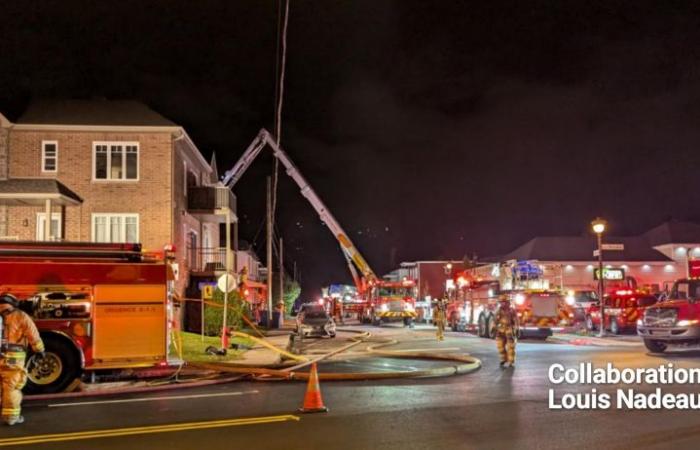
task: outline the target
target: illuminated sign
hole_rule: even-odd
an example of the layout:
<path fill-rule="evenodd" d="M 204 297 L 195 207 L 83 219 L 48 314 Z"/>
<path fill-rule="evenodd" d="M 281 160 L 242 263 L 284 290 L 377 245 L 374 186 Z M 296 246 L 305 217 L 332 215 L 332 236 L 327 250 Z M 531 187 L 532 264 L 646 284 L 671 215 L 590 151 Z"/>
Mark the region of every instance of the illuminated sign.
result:
<path fill-rule="evenodd" d="M 611 281 L 620 281 L 625 279 L 625 273 L 624 269 L 604 268 L 603 271 L 603 279 Z M 600 269 L 596 268 L 594 271 L 594 280 L 600 280 Z"/>

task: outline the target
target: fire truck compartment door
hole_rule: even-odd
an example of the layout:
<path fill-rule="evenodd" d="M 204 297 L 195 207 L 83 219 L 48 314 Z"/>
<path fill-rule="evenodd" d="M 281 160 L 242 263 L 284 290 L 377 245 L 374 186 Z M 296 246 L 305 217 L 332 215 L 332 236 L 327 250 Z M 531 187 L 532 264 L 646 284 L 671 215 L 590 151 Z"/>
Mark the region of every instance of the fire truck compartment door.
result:
<path fill-rule="evenodd" d="M 532 314 L 536 317 L 555 317 L 557 314 L 557 300 L 555 296 L 549 296 L 531 295 L 532 305 Z"/>
<path fill-rule="evenodd" d="M 148 361 L 166 358 L 166 336 L 167 330 L 166 313 L 166 287 L 162 285 L 97 285 L 95 289 L 95 301 L 93 355 L 94 360 L 121 360 Z"/>

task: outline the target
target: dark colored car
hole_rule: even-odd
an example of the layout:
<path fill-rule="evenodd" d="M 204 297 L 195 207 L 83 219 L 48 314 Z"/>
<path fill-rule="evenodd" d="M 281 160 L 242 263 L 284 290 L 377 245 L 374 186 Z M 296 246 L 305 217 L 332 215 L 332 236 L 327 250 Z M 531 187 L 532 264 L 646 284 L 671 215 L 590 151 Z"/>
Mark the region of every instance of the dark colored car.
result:
<path fill-rule="evenodd" d="M 328 336 L 332 338 L 336 337 L 336 326 L 334 321 L 322 304 L 314 303 L 308 303 L 302 305 L 299 310 L 296 319 L 296 324 L 295 331 L 301 338 L 314 336 L 319 337 Z"/>

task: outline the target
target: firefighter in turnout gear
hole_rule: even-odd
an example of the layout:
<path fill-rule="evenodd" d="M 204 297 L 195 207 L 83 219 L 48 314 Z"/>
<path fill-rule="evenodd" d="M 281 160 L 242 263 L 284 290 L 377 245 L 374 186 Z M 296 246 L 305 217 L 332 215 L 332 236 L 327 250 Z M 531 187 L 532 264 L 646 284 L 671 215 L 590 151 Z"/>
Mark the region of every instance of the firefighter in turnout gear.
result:
<path fill-rule="evenodd" d="M 518 320 L 517 313 L 511 305 L 509 297 L 506 295 L 499 296 L 499 306 L 495 316 L 496 338 L 497 347 L 500 357 L 500 363 L 501 367 L 514 367 L 515 363 L 515 349 L 519 325 Z"/>
<path fill-rule="evenodd" d="M 43 358 L 44 346 L 33 320 L 25 313 L 18 308 L 19 302 L 12 294 L 0 294 L 0 315 L 2 326 L 2 344 L 0 348 L 0 376 L 2 393 L 1 402 L 1 410 L 2 420 L 8 425 L 21 424 L 24 420 L 21 414 L 22 389 L 27 381 L 27 373 L 25 366 L 27 348 L 28 344 L 39 358 Z"/>
<path fill-rule="evenodd" d="M 437 328 L 436 335 L 438 341 L 444 341 L 444 336 L 446 321 L 446 299 L 438 299 L 436 303 L 436 309 L 434 321 Z"/>

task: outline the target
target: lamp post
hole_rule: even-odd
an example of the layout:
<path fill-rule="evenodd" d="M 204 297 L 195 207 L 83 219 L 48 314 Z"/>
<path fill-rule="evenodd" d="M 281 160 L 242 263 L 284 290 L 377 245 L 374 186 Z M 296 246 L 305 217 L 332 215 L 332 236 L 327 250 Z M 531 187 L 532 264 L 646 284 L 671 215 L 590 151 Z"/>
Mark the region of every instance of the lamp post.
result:
<path fill-rule="evenodd" d="M 593 232 L 597 235 L 598 257 L 598 293 L 600 309 L 600 327 L 599 336 L 604 338 L 605 334 L 604 287 L 603 258 L 602 241 L 602 236 L 605 231 L 607 222 L 601 218 L 597 218 L 591 222 Z"/>

